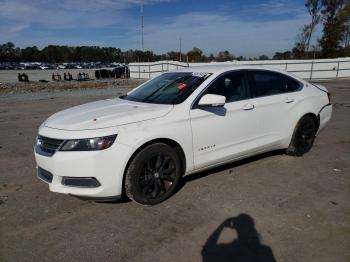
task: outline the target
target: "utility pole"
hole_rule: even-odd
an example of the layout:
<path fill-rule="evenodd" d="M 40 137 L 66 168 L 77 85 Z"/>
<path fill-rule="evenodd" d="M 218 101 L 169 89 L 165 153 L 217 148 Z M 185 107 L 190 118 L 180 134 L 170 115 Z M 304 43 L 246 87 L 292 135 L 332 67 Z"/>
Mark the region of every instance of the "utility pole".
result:
<path fill-rule="evenodd" d="M 144 11 L 143 4 L 144 6 L 143 0 L 141 2 L 141 41 L 142 51 L 144 51 Z"/>
<path fill-rule="evenodd" d="M 182 40 L 180 35 L 179 42 L 179 50 L 180 54 L 179 57 L 179 61 L 182 62 Z"/>

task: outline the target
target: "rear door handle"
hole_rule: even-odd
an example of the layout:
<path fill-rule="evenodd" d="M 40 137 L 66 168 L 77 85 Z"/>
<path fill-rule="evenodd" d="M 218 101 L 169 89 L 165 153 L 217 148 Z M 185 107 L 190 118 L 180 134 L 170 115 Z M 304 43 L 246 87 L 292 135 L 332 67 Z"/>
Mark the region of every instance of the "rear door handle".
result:
<path fill-rule="evenodd" d="M 290 103 L 294 102 L 294 99 L 290 98 L 285 98 L 284 102 L 286 103 Z"/>
<path fill-rule="evenodd" d="M 244 110 L 252 110 L 256 107 L 254 105 L 250 104 L 246 104 L 241 108 Z"/>

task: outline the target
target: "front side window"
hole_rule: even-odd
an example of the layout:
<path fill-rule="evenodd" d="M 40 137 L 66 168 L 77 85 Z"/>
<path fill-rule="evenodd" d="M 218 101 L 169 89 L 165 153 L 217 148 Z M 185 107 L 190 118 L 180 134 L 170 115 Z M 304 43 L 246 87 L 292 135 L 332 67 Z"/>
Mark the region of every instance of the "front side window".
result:
<path fill-rule="evenodd" d="M 221 95 L 226 97 L 226 103 L 242 100 L 248 98 L 246 81 L 245 80 L 245 72 L 241 71 L 242 72 L 232 72 L 220 77 L 208 88 L 204 94 L 212 94 Z"/>
<path fill-rule="evenodd" d="M 248 74 L 250 74 L 250 80 L 251 92 L 253 97 L 260 97 L 273 95 L 300 90 L 301 84 L 297 81 L 285 75 L 279 73 L 266 71 L 252 71 Z"/>
<path fill-rule="evenodd" d="M 208 73 L 203 73 L 181 72 L 175 72 L 173 73 L 166 73 L 159 76 L 151 80 L 140 87 L 131 92 L 127 95 L 120 98 L 133 101 L 148 103 L 161 104 L 177 104 L 181 103 L 212 74 Z"/>

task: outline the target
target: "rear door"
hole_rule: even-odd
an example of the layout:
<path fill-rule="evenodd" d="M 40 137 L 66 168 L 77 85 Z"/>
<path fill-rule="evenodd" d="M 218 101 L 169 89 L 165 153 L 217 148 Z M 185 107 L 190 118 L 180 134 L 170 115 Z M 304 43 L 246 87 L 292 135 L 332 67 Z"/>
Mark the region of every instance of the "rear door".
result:
<path fill-rule="evenodd" d="M 297 91 L 301 89 L 302 84 L 287 75 L 267 70 L 249 70 L 248 74 L 250 90 L 252 98 L 252 102 L 255 106 L 256 113 L 258 114 L 258 124 L 259 136 L 258 145 L 259 147 L 276 146 L 282 142 L 290 132 L 290 125 L 295 106 L 298 102 L 299 96 Z"/>

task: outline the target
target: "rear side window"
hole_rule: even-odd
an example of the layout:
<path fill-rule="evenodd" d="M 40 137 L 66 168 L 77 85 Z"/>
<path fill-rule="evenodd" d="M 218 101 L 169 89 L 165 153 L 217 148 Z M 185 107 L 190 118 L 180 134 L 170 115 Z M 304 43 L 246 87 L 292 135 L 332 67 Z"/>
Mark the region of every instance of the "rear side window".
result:
<path fill-rule="evenodd" d="M 273 95 L 300 90 L 301 84 L 297 81 L 285 75 L 278 73 L 266 71 L 250 71 L 250 83 L 252 95 L 254 97 L 260 97 Z"/>
<path fill-rule="evenodd" d="M 284 76 L 285 79 L 287 92 L 293 92 L 298 91 L 300 90 L 302 85 L 297 81 L 291 78 L 292 77 Z"/>
<path fill-rule="evenodd" d="M 251 83 L 252 93 L 253 97 L 260 97 L 278 94 L 284 93 L 285 91 L 284 81 L 282 77 L 278 74 L 272 72 L 262 71 L 254 71 L 250 73 L 251 79 Z"/>

